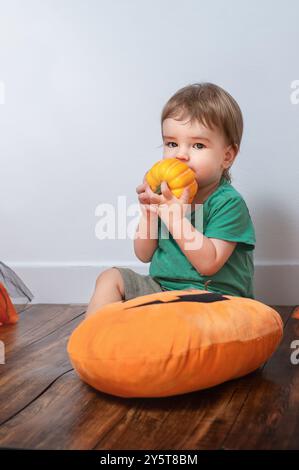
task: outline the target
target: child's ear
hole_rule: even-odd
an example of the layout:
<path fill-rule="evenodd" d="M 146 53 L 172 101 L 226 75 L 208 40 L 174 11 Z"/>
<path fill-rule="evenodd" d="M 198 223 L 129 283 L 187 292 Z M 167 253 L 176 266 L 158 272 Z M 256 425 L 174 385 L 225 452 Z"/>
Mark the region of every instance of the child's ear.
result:
<path fill-rule="evenodd" d="M 239 148 L 237 144 L 232 144 L 228 146 L 225 151 L 225 156 L 224 160 L 225 168 L 226 168 L 230 167 L 233 163 L 233 162 L 237 155 Z"/>
<path fill-rule="evenodd" d="M 234 143 L 233 145 L 232 143 L 232 148 L 233 146 L 235 153 L 235 157 L 237 155 L 239 151 L 239 147 L 238 144 Z"/>

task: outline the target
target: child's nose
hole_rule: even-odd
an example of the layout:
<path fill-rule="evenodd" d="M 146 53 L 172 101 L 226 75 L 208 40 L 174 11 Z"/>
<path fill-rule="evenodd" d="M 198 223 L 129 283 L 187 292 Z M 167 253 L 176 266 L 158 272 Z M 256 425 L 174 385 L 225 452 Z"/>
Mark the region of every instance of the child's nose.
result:
<path fill-rule="evenodd" d="M 180 155 L 176 155 L 176 158 L 179 160 L 183 161 L 187 161 L 189 160 L 189 156 L 186 154 L 178 154 Z"/>

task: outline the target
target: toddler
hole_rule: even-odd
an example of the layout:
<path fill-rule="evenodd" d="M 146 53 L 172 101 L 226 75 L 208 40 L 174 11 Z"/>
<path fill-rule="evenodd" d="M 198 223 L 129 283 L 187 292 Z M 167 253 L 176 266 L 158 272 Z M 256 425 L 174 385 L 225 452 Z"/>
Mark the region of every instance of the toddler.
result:
<path fill-rule="evenodd" d="M 212 83 L 195 83 L 178 90 L 168 101 L 163 108 L 161 118 L 161 127 L 163 143 L 163 159 L 175 158 L 185 163 L 194 171 L 198 185 L 198 190 L 187 213 L 188 190 L 184 191 L 183 195 L 178 199 L 173 196 L 166 182 L 162 182 L 162 195 L 156 195 L 143 178 L 143 183 L 136 188 L 141 209 L 141 218 L 135 234 L 134 249 L 137 258 L 146 263 L 150 262 L 149 275 L 141 275 L 129 268 L 114 266 L 106 270 L 98 276 L 94 292 L 87 309 L 86 315 L 96 311 L 105 304 L 166 290 L 198 289 L 202 292 L 213 292 L 235 296 L 254 298 L 253 287 L 254 266 L 253 261 L 253 251 L 255 247 L 255 232 L 248 208 L 242 196 L 231 184 L 230 169 L 239 151 L 243 128 L 243 120 L 241 110 L 232 96 L 222 88 Z M 198 249 L 187 249 L 184 228 L 191 230 Z M 200 207 L 202 211 L 202 221 L 201 230 L 197 229 L 193 219 Z M 179 212 L 172 212 L 175 204 L 180 208 Z"/>

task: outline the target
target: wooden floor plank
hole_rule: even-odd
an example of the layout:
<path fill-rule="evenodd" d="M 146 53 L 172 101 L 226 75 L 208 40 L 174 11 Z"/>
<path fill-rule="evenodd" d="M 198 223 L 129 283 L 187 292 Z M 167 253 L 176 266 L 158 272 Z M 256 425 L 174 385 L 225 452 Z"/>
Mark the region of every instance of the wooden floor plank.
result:
<path fill-rule="evenodd" d="M 64 374 L 54 382 L 50 388 L 27 407 L 4 425 L 0 427 L 0 446 L 7 448 L 42 449 L 78 449 L 82 450 L 91 449 L 95 446 L 100 437 L 105 435 L 128 411 L 130 405 L 128 401 L 98 392 L 80 381 L 73 370 Z"/>
<path fill-rule="evenodd" d="M 86 305 L 79 304 L 75 305 L 57 304 L 35 304 L 26 307 L 26 310 L 22 311 L 18 322 L 14 325 L 5 325 L 0 327 L 0 340 L 5 344 L 5 357 L 7 363 L 10 359 L 10 352 L 16 353 L 20 349 L 35 341 L 40 339 L 58 329 L 64 324 L 72 320 L 86 311 Z M 2 370 L 0 367 L 0 374 Z"/>
<path fill-rule="evenodd" d="M 120 421 L 98 443 L 95 449 L 108 450 L 124 449 L 129 450 L 138 448 L 143 450 L 150 449 L 162 450 L 167 449 L 175 449 L 180 450 L 204 448 L 204 440 L 206 435 L 213 433 L 217 447 L 217 438 L 222 440 L 238 409 L 236 402 L 240 402 L 239 406 L 241 406 L 244 394 L 244 385 L 238 381 L 232 381 L 210 389 L 172 397 L 149 399 L 143 399 L 139 406 L 135 408 Z M 226 420 L 222 419 L 226 413 Z"/>
<path fill-rule="evenodd" d="M 285 327 L 283 340 L 280 347 L 266 364 L 261 375 L 255 377 L 249 394 L 240 413 L 229 434 L 223 444 L 223 448 L 228 449 L 299 449 L 299 365 L 292 364 L 290 358 L 292 352 L 291 343 L 295 340 L 299 340 L 299 320 L 291 315 Z"/>
<path fill-rule="evenodd" d="M 0 424 L 7 420 L 29 404 L 42 393 L 62 374 L 71 369 L 71 365 L 68 358 L 66 351 L 67 340 L 74 329 L 82 320 L 82 315 L 66 323 L 51 333 L 38 340 L 29 343 L 16 351 L 11 351 L 8 362 L 1 366 L 0 387 L 0 399 L 1 403 L 0 412 Z M 38 331 L 43 331 L 40 327 Z"/>
<path fill-rule="evenodd" d="M 0 409 L 0 417 L 3 423 L 0 427 L 0 447 L 54 449 L 170 449 L 213 449 L 222 447 L 227 435 L 234 429 L 234 425 L 242 412 L 256 381 L 263 380 L 265 367 L 245 377 L 219 385 L 210 389 L 172 397 L 148 399 L 123 399 L 99 392 L 81 382 L 69 364 L 66 349 L 66 343 L 70 334 L 83 318 L 81 316 L 60 324 L 59 317 L 67 319 L 71 316 L 70 312 L 59 315 L 51 323 L 51 317 L 54 311 L 47 310 L 43 320 L 49 319 L 51 332 L 39 340 L 38 336 L 46 333 L 41 324 L 33 323 L 31 337 L 29 328 L 26 333 L 28 341 L 15 344 L 24 344 L 15 352 L 12 347 L 6 372 L 0 380 L 0 397 L 4 407 Z M 292 311 L 292 307 L 273 307 L 281 313 L 285 325 Z M 266 397 L 271 402 L 271 390 Z"/>

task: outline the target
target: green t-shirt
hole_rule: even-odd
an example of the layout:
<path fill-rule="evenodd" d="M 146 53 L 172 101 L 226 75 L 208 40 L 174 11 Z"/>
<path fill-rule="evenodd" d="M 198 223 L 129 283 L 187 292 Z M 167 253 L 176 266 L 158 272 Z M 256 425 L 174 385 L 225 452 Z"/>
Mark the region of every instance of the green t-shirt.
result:
<path fill-rule="evenodd" d="M 212 276 L 204 276 L 194 268 L 159 217 L 158 222 L 158 246 L 152 258 L 149 271 L 149 275 L 155 280 L 166 290 L 181 290 L 190 288 L 205 289 L 205 283 L 210 280 L 206 290 L 217 293 L 250 298 L 254 299 L 253 286 L 254 265 L 253 260 L 253 252 L 256 241 L 254 228 L 247 205 L 241 195 L 223 176 L 216 190 L 208 197 L 204 203 L 186 215 L 193 226 L 207 237 L 238 242 L 232 254 L 221 269 Z M 202 217 L 197 219 L 203 222 L 199 225 L 194 222 L 197 210 L 202 210 Z"/>

